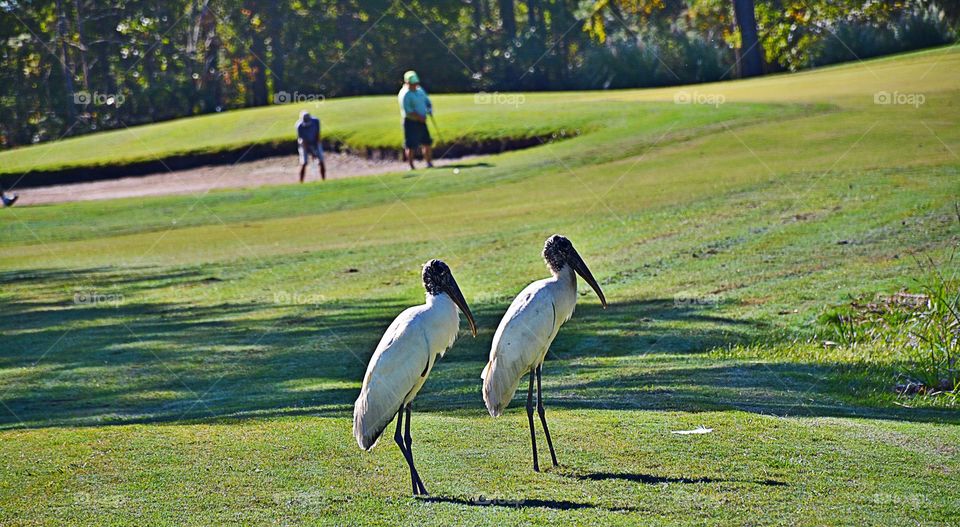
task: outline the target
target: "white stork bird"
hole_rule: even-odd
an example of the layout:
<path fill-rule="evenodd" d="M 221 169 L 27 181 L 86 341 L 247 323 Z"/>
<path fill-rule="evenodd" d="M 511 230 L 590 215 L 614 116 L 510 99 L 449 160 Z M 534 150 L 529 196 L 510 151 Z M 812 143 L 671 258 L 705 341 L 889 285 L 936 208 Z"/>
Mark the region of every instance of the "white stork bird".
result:
<path fill-rule="evenodd" d="M 371 449 L 395 416 L 397 421 L 394 439 L 403 454 L 410 469 L 414 494 L 428 494 L 415 468 L 411 447 L 412 441 L 410 430 L 411 403 L 425 382 L 438 356 L 442 356 L 453 344 L 459 331 L 458 309 L 464 313 L 469 323 L 473 336 L 477 335 L 475 320 L 449 268 L 444 262 L 434 259 L 424 265 L 422 273 L 423 283 L 426 290 L 426 304 L 405 309 L 391 324 L 381 339 L 371 359 L 365 374 L 360 394 L 355 404 L 353 432 L 359 446 L 365 450 Z M 401 435 L 404 411 L 406 415 L 405 437 Z"/>
<path fill-rule="evenodd" d="M 573 315 L 577 297 L 577 273 L 596 291 L 604 308 L 607 304 L 604 295 L 587 266 L 569 240 L 562 235 L 552 235 L 545 243 L 543 256 L 552 274 L 550 278 L 536 281 L 527 286 L 512 303 L 500 323 L 494 337 L 488 363 L 482 372 L 484 401 L 489 412 L 493 417 L 500 416 L 511 400 L 523 376 L 529 371 L 529 384 L 526 407 L 531 437 L 534 470 L 539 472 L 539 467 L 534 426 L 532 397 L 535 376 L 537 387 L 537 410 L 554 466 L 558 464 L 547 425 L 542 399 L 541 380 L 542 365 L 548 350 L 563 323 Z"/>

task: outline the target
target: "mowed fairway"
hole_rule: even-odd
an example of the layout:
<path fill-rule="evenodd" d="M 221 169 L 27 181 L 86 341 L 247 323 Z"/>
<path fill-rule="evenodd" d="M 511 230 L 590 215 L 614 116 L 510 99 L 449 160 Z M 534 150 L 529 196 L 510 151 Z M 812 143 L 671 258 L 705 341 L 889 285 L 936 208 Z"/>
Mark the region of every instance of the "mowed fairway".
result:
<path fill-rule="evenodd" d="M 439 121 L 449 111 L 445 132 L 473 137 L 557 134 L 557 140 L 535 148 L 464 162 L 461 167 L 253 190 L 0 210 L 0 524 L 435 524 L 800 524 L 951 525 L 960 517 L 960 412 L 950 397 L 899 399 L 892 389 L 903 360 L 896 349 L 866 357 L 821 345 L 830 335 L 817 316 L 852 299 L 919 287 L 916 258 L 932 258 L 948 277 L 957 273 L 960 184 L 960 50 L 956 47 L 760 80 L 660 90 L 527 95 L 521 105 L 476 105 L 471 95 L 436 97 Z M 419 266 L 433 256 L 448 262 L 481 327 L 477 339 L 466 332 L 435 368 L 416 401 L 413 424 L 418 469 L 433 498 L 412 499 L 407 466 L 390 436 L 368 454 L 360 451 L 351 434 L 352 408 L 367 362 L 381 334 L 399 310 L 423 300 Z M 521 287 L 548 274 L 539 253 L 546 237 L 557 231 L 571 237 L 612 304 L 605 311 L 582 281 L 578 310 L 560 332 L 543 367 L 546 407 L 561 468 L 532 472 L 527 425 L 520 394 L 501 419 L 491 419 L 482 405 L 479 378 L 498 319 Z M 360 145 L 397 142 L 396 117 L 388 97 L 365 100 L 329 101 L 319 110 L 345 121 L 354 112 L 387 138 L 355 136 Z M 67 160 L 43 161 L 42 147 L 6 154 L 19 163 L 69 165 Z M 923 95 L 923 104 L 874 104 L 878 92 Z M 721 104 L 675 104 L 680 90 L 696 100 L 723 95 Z M 199 118 L 203 133 L 178 120 L 179 135 L 208 135 L 210 118 Z M 106 162 L 90 136 L 78 139 L 96 163 Z M 700 425 L 715 429 L 705 436 L 670 434 Z M 215 117 L 244 121 L 257 110 Z"/>

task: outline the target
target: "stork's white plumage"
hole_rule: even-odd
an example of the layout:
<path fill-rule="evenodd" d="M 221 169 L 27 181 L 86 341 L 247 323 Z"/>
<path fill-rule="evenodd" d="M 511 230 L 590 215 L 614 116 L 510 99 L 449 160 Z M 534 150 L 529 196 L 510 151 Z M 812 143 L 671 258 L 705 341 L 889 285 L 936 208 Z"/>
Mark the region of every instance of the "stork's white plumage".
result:
<path fill-rule="evenodd" d="M 383 336 L 373 355 L 366 371 L 360 395 L 356 402 L 354 414 L 354 434 L 359 446 L 365 450 L 372 448 L 387 425 L 392 422 L 400 408 L 413 400 L 425 382 L 438 356 L 442 357 L 455 340 L 459 330 L 459 317 L 455 303 L 445 293 L 437 296 L 427 295 L 426 304 L 409 308 L 401 313 L 393 322 Z"/>
<path fill-rule="evenodd" d="M 504 316 L 494 336 L 488 363 L 481 374 L 483 381 L 483 396 L 489 412 L 494 417 L 500 416 L 513 397 L 522 377 L 532 369 L 543 363 L 546 353 L 561 327 L 573 314 L 576 302 L 576 279 L 573 269 L 569 265 L 550 278 L 536 281 L 527 286 L 515 299 Z"/>
<path fill-rule="evenodd" d="M 493 339 L 489 360 L 481 375 L 483 379 L 483 397 L 489 413 L 495 417 L 499 416 L 510 402 L 524 375 L 530 373 L 527 403 L 527 411 L 533 448 L 534 470 L 539 470 L 533 421 L 533 407 L 532 400 L 534 376 L 537 382 L 537 408 L 554 465 L 557 461 L 547 426 L 542 400 L 541 379 L 542 366 L 547 352 L 560 328 L 573 314 L 577 296 L 577 274 L 581 275 L 596 292 L 605 308 L 606 300 L 599 286 L 586 265 L 569 240 L 561 235 L 554 235 L 545 242 L 543 255 L 552 274 L 550 278 L 533 282 L 517 296 L 502 319 Z"/>
<path fill-rule="evenodd" d="M 422 272 L 426 292 L 426 304 L 405 309 L 391 324 L 381 339 L 371 359 L 365 374 L 360 394 L 355 404 L 353 432 L 358 445 L 365 450 L 372 448 L 393 418 L 398 417 L 395 439 L 410 467 L 414 494 L 427 494 L 413 463 L 410 433 L 411 403 L 425 382 L 437 358 L 453 345 L 459 330 L 459 310 L 465 313 L 474 336 L 477 332 L 474 319 L 448 267 L 442 261 L 432 260 L 426 263 Z M 406 438 L 402 438 L 400 433 L 404 411 L 407 417 Z"/>

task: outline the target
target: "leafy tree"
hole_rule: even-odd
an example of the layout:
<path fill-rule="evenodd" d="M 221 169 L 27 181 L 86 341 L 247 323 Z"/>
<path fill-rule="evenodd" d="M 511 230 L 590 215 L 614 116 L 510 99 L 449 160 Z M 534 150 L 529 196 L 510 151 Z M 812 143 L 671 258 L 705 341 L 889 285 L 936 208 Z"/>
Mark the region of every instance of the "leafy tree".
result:
<path fill-rule="evenodd" d="M 124 127 L 166 119 L 273 103 L 277 94 L 323 97 L 396 92 L 404 70 L 416 68 L 432 91 L 580 89 L 668 85 L 752 75 L 764 69 L 798 69 L 821 64 L 945 43 L 956 39 L 957 0 L 660 0 L 257 0 L 0 0 L 0 147 L 11 147 L 98 130 Z"/>

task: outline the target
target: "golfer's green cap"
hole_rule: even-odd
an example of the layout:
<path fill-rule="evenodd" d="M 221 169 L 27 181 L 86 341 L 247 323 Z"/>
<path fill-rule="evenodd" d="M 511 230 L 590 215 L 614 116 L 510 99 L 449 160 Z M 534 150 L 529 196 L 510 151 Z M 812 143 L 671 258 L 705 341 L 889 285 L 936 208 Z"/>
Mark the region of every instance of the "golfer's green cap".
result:
<path fill-rule="evenodd" d="M 404 72 L 404 82 L 409 83 L 419 83 L 419 78 L 416 72 L 412 70 Z"/>

